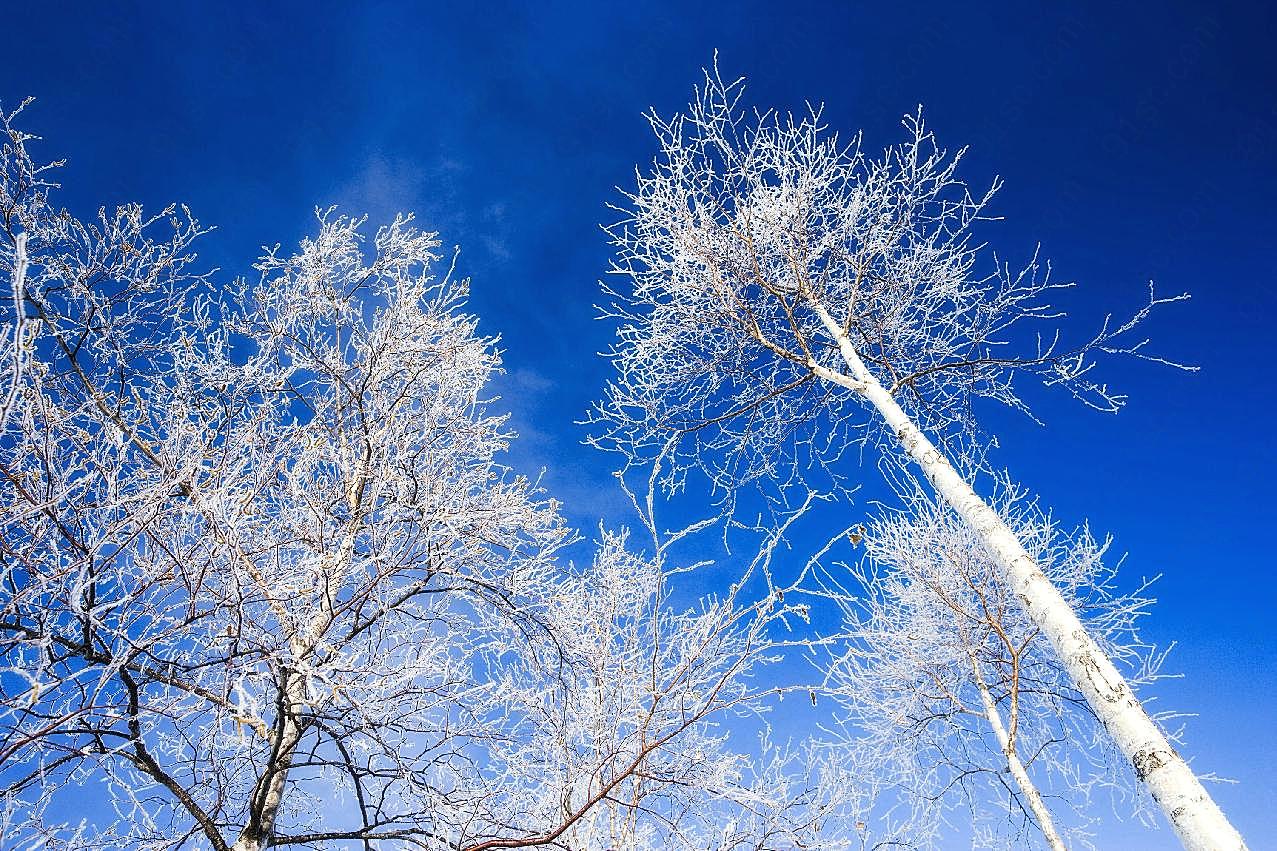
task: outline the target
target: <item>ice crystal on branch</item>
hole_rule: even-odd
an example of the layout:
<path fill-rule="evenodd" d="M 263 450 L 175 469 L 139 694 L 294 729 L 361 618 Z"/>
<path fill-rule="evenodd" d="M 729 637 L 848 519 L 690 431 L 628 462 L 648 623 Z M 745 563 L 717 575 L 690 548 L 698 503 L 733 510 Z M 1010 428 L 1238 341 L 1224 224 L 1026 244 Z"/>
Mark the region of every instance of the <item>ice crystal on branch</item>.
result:
<path fill-rule="evenodd" d="M 1111 354 L 1145 355 L 1145 341 L 1131 336 L 1152 307 L 1170 300 L 1153 296 L 1125 322 L 1106 319 L 1091 337 L 1073 345 L 1063 343 L 1057 322 L 1064 315 L 1047 301 L 1056 284 L 1036 256 L 1017 271 L 986 250 L 977 232 L 999 183 L 975 194 L 956 174 L 963 154 L 941 149 L 919 112 L 904 118 L 905 139 L 876 157 L 866 154 L 859 136 L 845 139 L 828 130 L 818 107 L 799 115 L 743 110 L 743 83 L 724 81 L 716 69 L 707 75 L 686 112 L 669 119 L 649 115 L 661 152 L 617 210 L 622 217 L 607 229 L 616 251 L 612 272 L 626 283 L 607 290 L 613 301 L 604 312 L 621 324 L 611 354 L 619 373 L 594 413 L 598 445 L 647 459 L 661 451 L 670 434 L 683 434 L 678 453 L 685 463 L 696 457 L 721 488 L 766 478 L 787 482 L 800 469 L 823 467 L 835 481 L 846 477 L 834 465 L 848 447 L 876 433 L 829 327 L 831 322 L 848 338 L 868 368 L 924 430 L 947 441 L 970 438 L 979 431 L 971 403 L 981 397 L 1027 411 L 1014 379 L 1023 374 L 1063 388 L 1093 408 L 1115 411 L 1125 399 L 1092 374 L 1098 357 Z"/>
<path fill-rule="evenodd" d="M 441 263 L 438 238 L 401 216 L 366 238 L 362 221 L 320 210 L 315 232 L 292 252 L 268 248 L 256 279 L 218 290 L 190 269 L 200 226 L 180 207 L 151 216 L 130 205 L 86 223 L 53 206 L 52 185 L 7 114 L 0 163 L 0 270 L 11 285 L 0 335 L 0 770 L 0 821 L 8 847 L 259 850 L 267 847 L 489 849 L 572 844 L 584 848 L 714 848 L 727 824 L 732 847 L 785 821 L 787 785 L 766 780 L 728 746 L 716 720 L 723 712 L 757 712 L 766 692 L 748 677 L 774 655 L 766 630 L 772 615 L 727 598 L 676 611 L 669 603 L 665 563 L 627 553 L 622 536 L 604 536 L 597 558 L 578 571 L 559 558 L 569 532 L 554 501 L 499 461 L 512 436 L 484 392 L 501 359 L 465 308 L 466 283 Z"/>
<path fill-rule="evenodd" d="M 1071 835 L 1073 845 L 1086 842 L 1095 807 L 1109 797 L 1116 810 L 1147 814 L 1147 798 L 1136 787 L 1135 773 L 1114 748 L 1045 636 L 1002 582 L 996 559 L 955 512 L 916 491 L 901 509 L 886 512 L 870 523 L 864 537 L 865 559 L 854 565 L 828 569 L 820 582 L 842 608 L 847 644 L 827 659 L 826 683 L 841 707 L 838 746 L 887 789 L 881 807 L 893 802 L 911 811 L 910 828 L 918 838 L 937 836 L 940 825 L 953 818 L 983 827 L 1001 843 L 1064 846 L 1061 835 Z M 1164 656 L 1140 638 L 1139 623 L 1152 601 L 1145 596 L 1148 583 L 1131 593 L 1116 592 L 1117 564 L 1105 561 L 1110 541 L 1096 539 L 1085 525 L 1069 534 L 1021 491 L 1002 481 L 996 507 L 1108 656 L 1123 666 L 1134 689 L 1158 679 Z"/>

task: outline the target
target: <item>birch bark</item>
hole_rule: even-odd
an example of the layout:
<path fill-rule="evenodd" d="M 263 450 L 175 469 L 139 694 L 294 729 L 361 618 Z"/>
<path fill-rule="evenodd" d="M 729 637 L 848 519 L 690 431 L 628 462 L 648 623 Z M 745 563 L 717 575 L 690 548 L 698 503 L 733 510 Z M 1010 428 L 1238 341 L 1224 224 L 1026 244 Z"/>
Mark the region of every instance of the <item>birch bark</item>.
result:
<path fill-rule="evenodd" d="M 248 823 L 240 833 L 231 851 L 262 851 L 271 846 L 279 811 L 293 758 L 302 733 L 299 717 L 305 696 L 303 678 L 294 672 L 286 672 L 282 698 L 288 705 L 280 708 L 282 713 L 272 747 L 273 758 L 259 780 L 251 803 Z"/>
<path fill-rule="evenodd" d="M 940 496 L 976 531 L 993 554 L 1010 587 L 1048 639 L 1091 708 L 1169 820 L 1187 851 L 1246 851 L 1245 843 L 1186 763 L 1142 707 L 1120 673 L 1083 627 L 1078 617 L 1000 517 L 960 475 L 867 368 L 841 326 L 821 304 L 811 302 L 825 330 L 834 338 L 851 377 L 812 366 L 817 375 L 860 393 L 887 422 L 899 442 Z"/>
<path fill-rule="evenodd" d="M 1049 810 L 1043 801 L 1041 795 L 1018 756 L 1017 750 L 1003 721 L 981 673 L 976 659 L 971 656 L 971 665 L 986 717 L 1006 759 L 1008 769 L 1023 794 L 1046 841 L 1053 851 L 1068 851 L 1055 826 Z"/>

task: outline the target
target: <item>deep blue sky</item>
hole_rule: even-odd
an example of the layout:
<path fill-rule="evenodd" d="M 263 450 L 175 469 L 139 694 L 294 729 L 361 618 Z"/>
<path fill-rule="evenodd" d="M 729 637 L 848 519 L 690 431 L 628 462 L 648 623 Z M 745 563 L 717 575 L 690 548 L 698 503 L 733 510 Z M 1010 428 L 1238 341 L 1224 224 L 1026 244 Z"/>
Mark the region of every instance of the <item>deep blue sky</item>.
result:
<path fill-rule="evenodd" d="M 22 126 L 46 137 L 48 154 L 68 156 L 63 201 L 86 214 L 101 203 L 185 201 L 218 231 L 204 242 L 204 256 L 231 276 L 246 272 L 262 243 L 294 243 L 309 227 L 312 207 L 335 203 L 378 220 L 407 209 L 464 249 L 462 266 L 475 280 L 473 304 L 488 331 L 502 334 L 510 374 L 501 387 L 524 437 L 514 457 L 522 467 L 548 467 L 546 482 L 582 524 L 617 506 L 605 461 L 580 446 L 577 420 L 608 374 L 595 354 L 610 338 L 592 307 L 609 252 L 596 224 L 609 217 L 603 205 L 655 149 L 640 112 L 679 108 L 716 47 L 725 73 L 749 75 L 753 103 L 800 108 L 804 100 L 824 101 L 833 127 L 864 130 L 870 150 L 894 141 L 899 116 L 921 102 L 943 143 L 972 146 L 965 175 L 974 184 L 1006 178 L 996 210 L 1008 220 L 987 233 L 1011 257 L 1025 256 L 1039 240 L 1061 276 L 1083 284 L 1071 304 L 1078 320 L 1137 303 L 1150 277 L 1166 292 L 1191 290 L 1194 301 L 1167 311 L 1150 327 L 1164 351 L 1202 365 L 1195 376 L 1128 363 L 1112 370 L 1133 401 L 1118 418 L 1089 413 L 1049 396 L 1040 409 L 1048 427 L 1007 418 L 1001 460 L 1067 518 L 1115 532 L 1131 576 L 1164 573 L 1150 636 L 1179 643 L 1171 664 L 1187 676 L 1161 690 L 1165 706 L 1192 711 L 1187 749 L 1199 766 L 1241 780 L 1217 794 L 1256 849 L 1277 837 L 1277 734 L 1273 556 L 1276 392 L 1271 354 L 1277 313 L 1277 179 L 1276 16 L 1258 4 L 1176 3 L 1119 10 L 1101 2 L 1063 10 L 969 4 L 817 4 L 792 2 L 707 6 L 628 4 L 494 4 L 485 9 L 418 4 L 7 4 L 0 18 L 0 103 L 38 96 Z M 1174 847 L 1164 835 L 1140 840 L 1140 848 Z"/>

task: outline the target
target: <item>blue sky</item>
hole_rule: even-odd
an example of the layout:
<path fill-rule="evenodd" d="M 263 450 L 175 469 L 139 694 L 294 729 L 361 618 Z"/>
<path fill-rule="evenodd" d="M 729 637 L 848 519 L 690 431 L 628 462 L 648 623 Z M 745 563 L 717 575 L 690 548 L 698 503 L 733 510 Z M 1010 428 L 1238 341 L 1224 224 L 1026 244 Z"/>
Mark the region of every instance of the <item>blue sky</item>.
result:
<path fill-rule="evenodd" d="M 1126 412 L 1109 418 L 1046 395 L 1038 411 L 1048 426 L 998 416 L 1003 462 L 1065 517 L 1115 532 L 1130 578 L 1160 573 L 1160 605 L 1146 629 L 1158 642 L 1179 642 L 1171 663 L 1186 676 L 1160 689 L 1165 706 L 1200 713 L 1189 725 L 1187 751 L 1201 767 L 1242 781 L 1217 790 L 1218 798 L 1256 849 L 1277 832 L 1277 734 L 1273 551 L 1277 389 L 1270 360 L 1277 309 L 1277 163 L 1277 64 L 1270 59 L 1277 15 L 1255 3 L 1172 3 L 1124 10 L 1098 3 L 1071 6 L 742 2 L 719 6 L 680 4 L 276 4 L 10 4 L 0 26 L 0 103 L 38 96 L 22 126 L 49 139 L 46 151 L 69 159 L 63 201 L 84 214 L 102 203 L 183 201 L 218 231 L 204 242 L 203 256 L 230 277 L 246 272 L 262 243 L 293 243 L 310 228 L 312 207 L 336 204 L 379 220 L 406 209 L 463 249 L 462 267 L 475 281 L 472 303 L 488 332 L 501 334 L 510 372 L 500 388 L 523 435 L 514 460 L 528 470 L 547 467 L 546 483 L 582 525 L 619 510 L 605 460 L 579 445 L 578 419 L 609 373 L 599 357 L 611 334 L 592 308 L 609 252 L 597 225 L 610 217 L 604 206 L 655 151 L 641 112 L 677 110 L 716 48 L 725 74 L 749 76 L 752 103 L 800 108 L 805 100 L 824 101 L 833 127 L 864 131 L 870 150 L 896 141 L 899 116 L 922 102 L 942 143 L 972 147 L 964 174 L 974 184 L 1006 179 L 994 210 L 1007 218 L 987 235 L 1013 258 L 1041 243 L 1061 277 L 1082 284 L 1070 301 L 1080 334 L 1104 311 L 1136 305 L 1150 277 L 1166 292 L 1191 290 L 1193 301 L 1164 311 L 1149 327 L 1163 351 L 1203 367 L 1192 376 L 1139 364 L 1116 364 L 1110 374 L 1133 398 Z M 1174 847 L 1168 834 L 1138 840 L 1144 848 Z"/>

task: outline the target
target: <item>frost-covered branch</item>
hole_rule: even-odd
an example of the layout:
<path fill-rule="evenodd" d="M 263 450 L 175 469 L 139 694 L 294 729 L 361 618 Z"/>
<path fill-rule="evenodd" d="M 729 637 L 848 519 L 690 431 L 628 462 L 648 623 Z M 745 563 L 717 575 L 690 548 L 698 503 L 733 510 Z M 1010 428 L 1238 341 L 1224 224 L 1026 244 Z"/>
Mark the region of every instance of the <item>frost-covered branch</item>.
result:
<path fill-rule="evenodd" d="M 1103 356 L 1124 354 L 1170 363 L 1147 352 L 1147 340 L 1133 337 L 1153 308 L 1183 298 L 1154 295 L 1124 322 L 1106 318 L 1091 336 L 1066 344 L 1050 295 L 1062 287 L 1035 254 L 1018 270 L 988 252 L 977 233 L 1000 182 L 975 194 L 957 175 L 964 152 L 941 149 L 919 112 L 904 118 L 905 139 L 876 157 L 865 152 L 860 137 L 843 138 L 828 129 L 818 107 L 797 115 L 741 109 L 742 81 L 725 81 L 714 68 L 685 112 L 670 119 L 649 115 L 661 153 L 617 208 L 620 217 L 608 230 L 616 251 L 611 271 L 625 286 L 606 290 L 612 301 L 604 313 L 620 324 L 612 356 L 619 373 L 594 413 L 596 443 L 605 448 L 650 459 L 671 433 L 689 433 L 674 455 L 679 464 L 699 463 L 725 488 L 760 479 L 787 481 L 801 469 L 817 468 L 836 482 L 848 478 L 837 463 L 848 447 L 881 434 L 816 307 L 828 313 L 878 380 L 919 425 L 937 438 L 968 440 L 980 432 L 972 400 L 986 398 L 1029 413 L 1017 379 L 1032 378 L 1063 389 L 1091 407 L 1114 412 L 1126 399 L 1094 374 Z"/>
<path fill-rule="evenodd" d="M 986 250 L 980 235 L 997 185 L 975 193 L 956 175 L 963 151 L 950 155 L 935 140 L 919 112 L 904 118 L 905 139 L 876 158 L 863 152 L 860 138 L 841 139 L 825 127 L 819 107 L 798 115 L 741 109 L 742 81 L 726 82 L 714 68 L 680 116 L 648 116 L 661 151 L 617 209 L 620 219 L 608 229 L 616 252 L 611 272 L 623 283 L 607 289 L 619 337 L 610 355 L 618 371 L 591 415 L 594 445 L 617 454 L 622 471 L 666 458 L 662 487 L 674 497 L 694 473 L 707 476 L 722 510 L 735 513 L 745 492 L 783 509 L 806 491 L 846 496 L 861 470 L 846 457 L 872 441 L 889 476 L 924 479 L 993 554 L 1004 590 L 1022 602 L 1087 703 L 1154 797 L 1186 847 L 1200 851 L 1245 848 L 1242 840 L 1031 552 L 964 475 L 990 438 L 980 432 L 976 402 L 984 398 L 1030 413 L 1020 387 L 1027 377 L 1062 388 L 1091 407 L 1112 412 L 1126 400 L 1095 374 L 1104 356 L 1125 355 L 1176 365 L 1151 353 L 1136 331 L 1154 308 L 1181 298 L 1150 297 L 1125 320 L 1104 319 L 1096 332 L 1069 345 L 1049 298 L 1058 287 L 1036 254 L 1018 271 Z"/>
<path fill-rule="evenodd" d="M 403 215 L 366 237 L 363 221 L 320 210 L 314 233 L 295 250 L 267 249 L 253 278 L 219 289 L 192 266 L 200 225 L 181 207 L 153 216 L 129 205 L 85 223 L 53 205 L 48 174 L 6 117 L 0 188 L 0 269 L 16 293 L 4 316 L 4 415 L 0 420 L 0 815 L 7 847 L 164 849 L 361 848 L 633 847 L 743 847 L 745 837 L 795 827 L 776 770 L 757 767 L 726 746 L 721 717 L 756 712 L 767 688 L 750 680 L 777 644 L 766 632 L 777 611 L 722 597 L 674 606 L 662 561 L 628 552 L 623 535 L 603 535 L 596 556 L 577 569 L 560 552 L 572 539 L 555 502 L 499 461 L 513 435 L 484 394 L 500 358 L 465 307 L 467 283 L 441 262 L 438 239 Z M 77 810 L 86 787 L 99 790 L 98 806 Z"/>
<path fill-rule="evenodd" d="M 1001 828 L 990 833 L 1015 847 L 1087 845 L 1095 807 L 1111 797 L 1114 811 L 1149 815 L 1133 769 L 1118 754 L 1048 641 L 1000 579 L 998 566 L 981 540 L 952 510 L 916 490 L 903 508 L 885 512 L 867 526 L 864 559 L 852 565 L 828 565 L 819 584 L 842 608 L 846 644 L 823 658 L 827 685 L 842 709 L 832 746 L 854 763 L 885 776 L 892 791 L 879 806 L 894 802 L 912 811 L 911 827 L 919 837 L 937 836 L 956 811 L 972 824 Z M 1139 621 L 1148 612 L 1147 583 L 1130 594 L 1115 591 L 1117 564 L 1105 561 L 1110 542 L 1097 540 L 1085 525 L 1069 534 L 1022 491 L 1002 481 L 995 505 L 1111 657 L 1123 665 L 1134 688 L 1157 679 L 1164 656 L 1139 638 Z"/>

